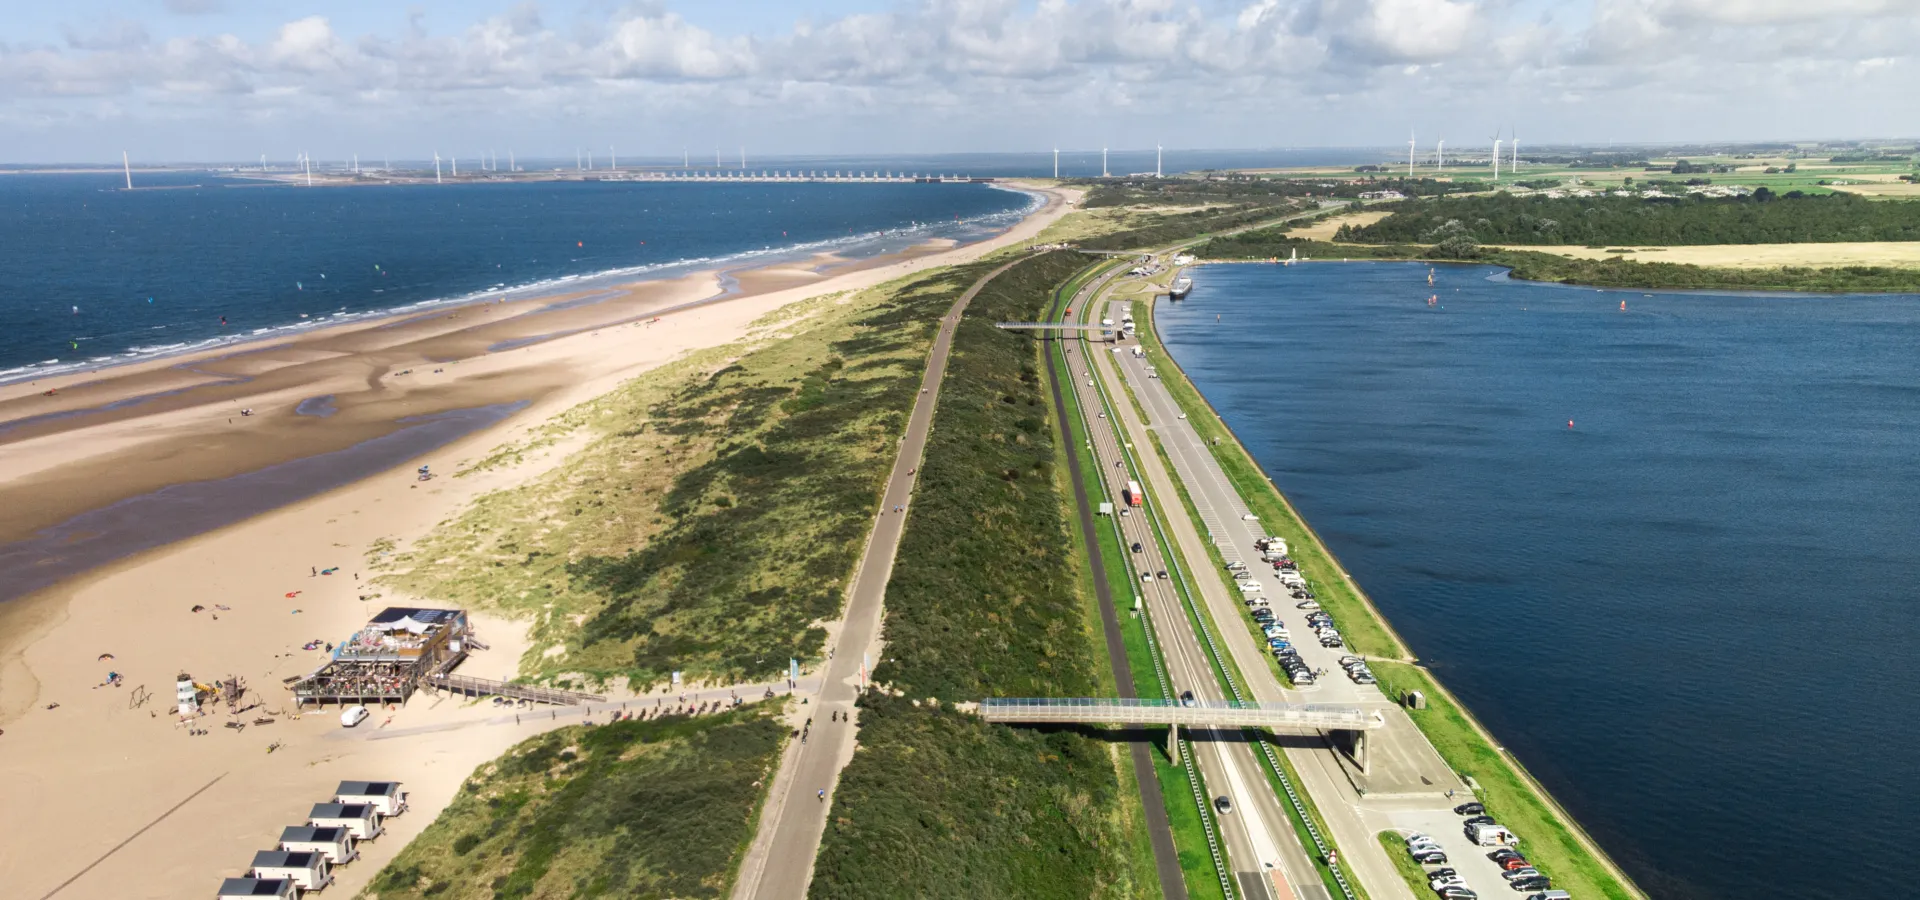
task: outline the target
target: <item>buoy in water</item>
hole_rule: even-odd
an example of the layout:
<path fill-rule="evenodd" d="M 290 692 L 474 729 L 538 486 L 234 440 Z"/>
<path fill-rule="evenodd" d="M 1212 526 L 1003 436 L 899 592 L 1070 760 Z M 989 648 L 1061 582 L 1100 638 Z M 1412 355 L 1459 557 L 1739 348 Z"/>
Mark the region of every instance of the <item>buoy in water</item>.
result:
<path fill-rule="evenodd" d="M 1627 302 L 1624 300 L 1622 300 L 1620 306 L 1620 311 L 1627 311 Z"/>
<path fill-rule="evenodd" d="M 1567 422 L 1567 427 L 1570 429 L 1574 428 L 1575 425 L 1574 420 L 1570 419 Z"/>

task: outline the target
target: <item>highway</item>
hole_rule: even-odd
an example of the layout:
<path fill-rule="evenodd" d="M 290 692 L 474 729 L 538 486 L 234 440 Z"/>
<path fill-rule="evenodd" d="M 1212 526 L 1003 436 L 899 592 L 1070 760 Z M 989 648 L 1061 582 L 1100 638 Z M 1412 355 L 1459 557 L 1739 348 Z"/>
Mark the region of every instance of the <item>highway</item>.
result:
<path fill-rule="evenodd" d="M 1381 713 L 1387 727 L 1368 733 L 1369 766 L 1364 772 L 1344 753 L 1321 739 L 1283 740 L 1289 760 L 1325 818 L 1343 858 L 1374 899 L 1413 896 L 1374 837 L 1379 831 L 1424 832 L 1449 850 L 1449 862 L 1483 898 L 1509 893 L 1497 866 L 1468 845 L 1452 807 L 1471 798 L 1470 792 L 1401 709 L 1377 688 L 1348 681 L 1337 661 L 1351 650 L 1321 648 L 1271 568 L 1260 562 L 1253 542 L 1265 534 L 1200 437 L 1153 370 L 1157 359 L 1133 356 L 1136 341 L 1095 346 L 1094 373 L 1114 388 L 1116 412 L 1140 459 L 1148 494 L 1171 498 L 1175 475 L 1186 489 L 1208 533 L 1203 537 L 1182 508 L 1168 510 L 1173 542 L 1192 571 L 1213 573 L 1195 578 L 1200 596 L 1222 631 L 1219 640 L 1248 681 L 1249 700 L 1353 704 Z M 1324 674 L 1314 686 L 1293 690 L 1269 661 L 1238 590 L 1229 587 L 1207 551 L 1210 543 L 1226 561 L 1244 561 L 1272 604 L 1277 620 L 1290 626 L 1303 659 Z M 1102 302 L 1099 315 L 1119 321 L 1132 301 Z M 1122 384 L 1132 389 L 1148 419 L 1123 399 Z M 1163 461 L 1147 434 L 1155 434 L 1168 457 Z M 1165 375 L 1179 377 L 1177 369 L 1167 364 Z"/>
<path fill-rule="evenodd" d="M 1233 895 L 1250 898 L 1275 896 L 1267 885 L 1268 871 L 1277 867 L 1302 900 L 1326 900 L 1330 897 L 1263 772 L 1261 762 L 1241 729 L 1221 729 L 1216 732 L 1188 733 L 1192 764 L 1197 764 L 1205 786 L 1206 815 L 1217 820 L 1228 864 L 1235 880 Z M 1232 699 L 1215 676 L 1206 651 L 1189 620 L 1182 593 L 1186 566 L 1166 560 L 1149 516 L 1141 509 L 1115 518 L 1134 577 L 1150 576 L 1133 582 L 1135 597 L 1143 604 L 1157 638 L 1173 696 L 1190 690 L 1197 700 Z M 1120 445 L 1104 395 L 1090 382 L 1085 348 L 1099 345 L 1076 340 L 1064 360 L 1092 440 L 1092 449 L 1117 512 L 1127 508 L 1120 492 L 1129 478 L 1127 450 Z M 1071 304 L 1077 310 L 1108 282 L 1103 279 L 1087 285 Z M 1229 797 L 1233 811 L 1219 816 L 1213 798 Z"/>

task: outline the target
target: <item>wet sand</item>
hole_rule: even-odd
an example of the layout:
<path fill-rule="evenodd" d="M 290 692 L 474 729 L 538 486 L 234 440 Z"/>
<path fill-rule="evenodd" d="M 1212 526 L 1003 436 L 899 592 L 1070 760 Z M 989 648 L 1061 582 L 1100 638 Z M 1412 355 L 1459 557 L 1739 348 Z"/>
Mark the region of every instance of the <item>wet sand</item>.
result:
<path fill-rule="evenodd" d="M 343 779 L 401 779 L 413 790 L 413 808 L 328 891 L 350 897 L 442 808 L 468 772 L 523 737 L 567 719 L 495 725 L 492 704 L 422 697 L 347 731 L 332 709 L 296 720 L 281 679 L 311 671 L 325 654 L 301 649 L 308 640 L 339 641 L 385 605 L 436 604 L 368 587 L 367 552 L 380 541 L 402 548 L 482 494 L 538 476 L 580 445 L 575 437 L 512 466 L 453 479 L 456 468 L 538 428 L 553 416 L 689 351 L 745 337 L 756 319 L 795 300 L 882 283 L 926 267 L 956 263 L 1029 239 L 1063 212 L 1057 201 L 998 238 L 961 248 L 927 247 L 858 263 L 827 258 L 755 273 L 713 273 L 633 286 L 615 297 L 569 306 L 579 295 L 450 309 L 383 322 L 361 322 L 271 343 L 1 389 L 0 430 L 0 542 L 2 554 L 37 534 L 49 545 L 0 565 L 6 581 L 43 566 L 87 568 L 0 609 L 0 809 L 39 811 L 0 818 L 0 894 L 34 897 L 203 897 L 246 862 Z M 229 730 L 224 712 L 200 720 L 210 734 L 194 737 L 173 715 L 172 684 L 181 671 L 205 682 L 237 674 L 259 692 L 275 723 Z M 461 666 L 465 675 L 509 677 L 524 641 L 517 623 L 483 618 L 478 628 L 492 647 Z M 405 443 L 424 417 L 451 415 L 469 420 L 420 446 Z M 502 341 L 564 334 L 495 353 Z M 426 462 L 443 477 L 417 482 L 413 468 Z M 400 442 L 390 453 L 368 453 L 383 439 Z M 386 727 L 407 736 L 372 741 Z M 111 670 L 125 686 L 100 686 Z M 368 455 L 332 465 L 340 452 Z"/>

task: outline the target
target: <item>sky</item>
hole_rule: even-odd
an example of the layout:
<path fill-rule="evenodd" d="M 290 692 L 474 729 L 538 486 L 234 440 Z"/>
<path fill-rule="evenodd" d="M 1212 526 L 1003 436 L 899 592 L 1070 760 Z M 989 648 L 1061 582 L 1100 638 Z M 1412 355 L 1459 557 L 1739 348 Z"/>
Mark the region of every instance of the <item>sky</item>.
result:
<path fill-rule="evenodd" d="M 1899 138 L 1920 135 L 1920 0 L 677 0 L 333 0 L 68 0 L 0 5 L 0 162 L 108 162 L 126 150 L 139 162 L 291 158 L 413 158 L 514 149 L 524 158 L 572 156 L 577 147 L 618 147 L 623 158 L 732 154 L 918 153 L 1096 148 L 1236 148 L 1404 146 L 1409 133 L 1456 147 L 1488 146 L 1496 130 L 1535 146 L 1570 143 Z"/>

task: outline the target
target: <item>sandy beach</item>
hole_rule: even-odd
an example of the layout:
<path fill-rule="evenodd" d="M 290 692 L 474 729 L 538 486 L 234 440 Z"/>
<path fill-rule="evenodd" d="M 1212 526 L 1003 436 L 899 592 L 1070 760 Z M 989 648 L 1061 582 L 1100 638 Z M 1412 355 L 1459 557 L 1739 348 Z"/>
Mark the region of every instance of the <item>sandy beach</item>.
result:
<path fill-rule="evenodd" d="M 328 896 L 352 896 L 439 811 L 471 770 L 536 731 L 581 720 L 541 708 L 516 724 L 490 703 L 425 696 L 345 730 L 334 708 L 297 717 L 281 679 L 311 671 L 326 655 L 307 641 L 339 641 L 386 605 L 437 605 L 370 586 L 366 554 L 380 540 L 404 547 L 480 495 L 540 475 L 580 444 L 563 442 L 518 464 L 455 479 L 444 476 L 572 407 L 688 352 L 749 336 L 752 322 L 787 304 L 826 293 L 863 288 L 1028 241 L 1070 208 L 1062 192 L 1049 192 L 1046 205 L 1000 236 L 967 246 L 930 245 L 863 262 L 826 258 L 741 272 L 709 272 L 599 292 L 474 305 L 340 326 L 273 342 L 0 388 L 0 571 L 29 584 L 15 564 L 53 568 L 63 579 L 28 596 L 0 597 L 0 805 L 0 892 L 5 897 L 204 897 L 233 874 L 344 779 L 401 779 L 411 792 L 412 809 L 338 875 Z M 173 715 L 173 684 L 182 671 L 203 682 L 240 676 L 263 702 L 240 721 L 268 715 L 274 722 L 231 730 L 224 709 L 200 718 L 200 736 Z M 424 418 L 476 410 L 493 412 L 449 425 L 460 435 L 424 453 L 405 452 L 372 471 L 347 456 L 374 442 L 406 439 Z M 480 616 L 476 628 L 491 647 L 462 664 L 461 674 L 511 678 L 524 642 L 516 623 Z M 142 507 L 158 492 L 228 485 L 247 518 L 182 504 Z M 166 542 L 65 577 L 63 566 L 78 566 L 132 534 Z M 4 555 L 55 525 L 82 522 L 30 555 Z M 304 466 L 293 483 L 240 480 Z M 422 483 L 413 474 L 422 463 L 445 475 Z M 107 507 L 134 521 L 90 518 Z"/>

